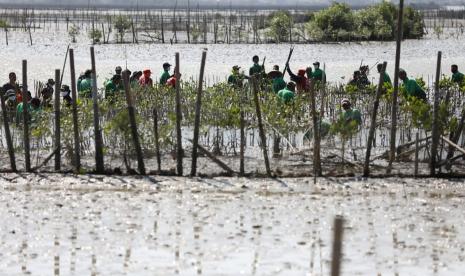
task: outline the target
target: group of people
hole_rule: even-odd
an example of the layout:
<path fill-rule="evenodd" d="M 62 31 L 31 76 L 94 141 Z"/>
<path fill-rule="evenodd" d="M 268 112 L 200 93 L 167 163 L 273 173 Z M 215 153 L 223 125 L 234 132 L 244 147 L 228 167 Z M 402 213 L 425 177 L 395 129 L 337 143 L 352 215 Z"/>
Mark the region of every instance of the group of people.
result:
<path fill-rule="evenodd" d="M 105 98 L 110 99 L 124 91 L 123 74 L 129 75 L 128 82 L 131 88 L 143 88 L 152 87 L 154 84 L 152 77 L 152 73 L 150 69 L 146 69 L 142 71 L 136 71 L 132 72 L 127 69 L 123 71 L 121 66 L 117 66 L 115 69 L 115 74 L 108 80 L 104 82 L 105 92 Z M 92 71 L 89 69 L 84 72 L 79 78 L 77 84 L 77 89 L 80 97 L 85 98 L 92 98 Z M 159 79 L 159 85 L 175 88 L 177 80 L 176 75 L 170 73 L 172 65 L 166 62 L 163 65 L 163 70 Z"/>

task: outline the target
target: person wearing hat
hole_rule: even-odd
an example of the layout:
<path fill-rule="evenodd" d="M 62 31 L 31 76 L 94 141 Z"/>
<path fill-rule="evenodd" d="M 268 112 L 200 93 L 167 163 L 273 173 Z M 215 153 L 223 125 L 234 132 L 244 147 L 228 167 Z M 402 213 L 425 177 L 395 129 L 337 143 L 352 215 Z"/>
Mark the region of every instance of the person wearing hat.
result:
<path fill-rule="evenodd" d="M 390 77 L 385 70 L 383 77 L 383 81 L 384 85 L 389 84 L 391 86 L 392 86 L 392 82 Z M 380 64 L 377 65 L 377 69 L 378 73 L 382 73 L 381 72 L 383 66 L 384 65 L 380 63 Z"/>
<path fill-rule="evenodd" d="M 358 109 L 352 108 L 350 101 L 347 99 L 343 99 L 341 102 L 341 106 L 343 110 L 341 117 L 345 120 L 345 122 L 349 123 L 353 121 L 355 121 L 359 126 L 362 122 L 362 120 L 360 111 Z"/>
<path fill-rule="evenodd" d="M 120 66 L 116 66 L 115 70 L 115 74 L 118 75 L 120 75 L 121 77 L 122 73 L 122 67 Z"/>
<path fill-rule="evenodd" d="M 15 111 L 16 106 L 17 104 L 17 100 L 16 93 L 14 89 L 10 89 L 5 92 L 4 97 L 6 106 L 9 111 Z"/>
<path fill-rule="evenodd" d="M 234 88 L 242 88 L 243 84 L 243 81 L 245 77 L 244 75 L 239 72 L 240 68 L 242 68 L 237 65 L 236 65 L 232 67 L 232 71 L 230 76 L 229 76 L 227 81 L 229 85 L 230 85 Z"/>
<path fill-rule="evenodd" d="M 166 62 L 163 65 L 163 71 L 160 77 L 159 81 L 160 85 L 165 85 L 167 81 L 171 76 L 171 74 L 169 73 L 171 66 L 172 65 Z"/>
<path fill-rule="evenodd" d="M 298 74 L 296 75 L 292 72 L 288 63 L 286 65 L 287 71 L 290 76 L 291 81 L 295 82 L 297 87 L 297 92 L 299 93 L 303 93 L 307 91 L 309 87 L 309 82 L 306 76 L 305 77 L 306 71 L 306 69 L 300 69 L 298 70 Z"/>
<path fill-rule="evenodd" d="M 324 82 L 326 81 L 325 73 L 324 71 L 320 69 L 320 63 L 317 61 L 313 63 L 314 67 L 314 69 L 312 75 L 312 79 Z"/>
<path fill-rule="evenodd" d="M 147 87 L 152 87 L 153 85 L 153 80 L 151 78 L 151 71 L 150 69 L 146 69 L 143 71 L 143 75 L 140 77 L 139 81 L 139 85 L 144 88 Z"/>
<path fill-rule="evenodd" d="M 106 99 L 110 99 L 114 97 L 119 93 L 121 84 L 122 82 L 122 77 L 123 76 L 116 74 L 105 84 L 105 97 Z"/>
<path fill-rule="evenodd" d="M 67 85 L 62 85 L 61 89 L 60 90 L 60 94 L 63 99 L 63 101 L 67 107 L 70 107 L 72 104 L 72 100 L 70 87 Z"/>
<path fill-rule="evenodd" d="M 279 70 L 279 66 L 278 65 L 274 65 L 273 68 L 273 70 L 268 73 L 268 77 L 272 80 L 272 89 L 275 94 L 279 93 L 279 91 L 285 88 L 286 88 L 287 85 L 285 81 L 284 80 L 282 72 Z"/>
<path fill-rule="evenodd" d="M 256 55 L 254 55 L 252 61 L 253 59 L 253 64 L 251 68 L 250 66 L 249 72 L 249 76 L 252 77 L 254 75 L 263 73 L 265 71 L 264 66 L 260 65 L 259 64 L 259 57 Z"/>
<path fill-rule="evenodd" d="M 427 97 L 425 92 L 418 84 L 415 79 L 409 79 L 405 70 L 401 69 L 399 71 L 399 79 L 402 80 L 403 84 L 403 88 L 404 94 L 407 98 L 415 98 L 420 99 L 424 101 L 427 101 Z"/>
<path fill-rule="evenodd" d="M 287 104 L 291 102 L 294 98 L 295 96 L 295 92 L 296 84 L 293 82 L 289 82 L 285 88 L 279 91 L 277 95 L 280 100 L 284 103 Z"/>
<path fill-rule="evenodd" d="M 85 71 L 85 72 L 81 77 L 80 75 L 77 86 L 79 97 L 84 98 L 91 98 L 92 96 L 92 78 L 91 80 L 92 74 L 92 70 L 89 69 Z"/>
<path fill-rule="evenodd" d="M 454 83 L 458 83 L 460 86 L 464 81 L 464 74 L 458 71 L 458 66 L 455 64 L 451 66 L 451 70 L 452 76 L 451 78 Z"/>
<path fill-rule="evenodd" d="M 24 107 L 23 103 L 25 102 L 23 101 L 19 103 L 18 104 L 16 107 L 16 123 L 19 124 L 22 122 Z M 27 100 L 26 98 L 27 103 L 30 103 L 32 97 L 31 96 L 31 92 L 29 91 L 26 92 Z M 27 104 L 27 110 L 30 115 L 32 111 L 32 108 L 30 104 Z"/>

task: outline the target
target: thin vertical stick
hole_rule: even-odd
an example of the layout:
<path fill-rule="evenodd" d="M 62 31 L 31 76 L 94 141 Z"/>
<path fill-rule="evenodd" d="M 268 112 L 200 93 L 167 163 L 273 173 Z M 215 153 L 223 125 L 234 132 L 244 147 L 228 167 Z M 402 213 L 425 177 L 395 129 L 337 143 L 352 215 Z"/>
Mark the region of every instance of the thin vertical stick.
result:
<path fill-rule="evenodd" d="M 175 86 L 176 94 L 176 121 L 176 127 L 177 147 L 176 146 L 177 154 L 176 152 L 177 159 L 177 173 L 179 176 L 183 176 L 183 160 L 182 137 L 181 129 L 182 115 L 181 106 L 180 83 L 180 62 L 179 53 L 175 53 L 175 57 L 176 69 L 175 73 L 176 79 L 176 88 Z"/>
<path fill-rule="evenodd" d="M 368 177 L 370 173 L 370 169 L 369 167 L 371 151 L 375 133 L 376 127 L 377 112 L 378 112 L 380 98 L 383 90 L 384 84 L 384 76 L 387 64 L 387 62 L 384 62 L 380 74 L 379 80 L 378 87 L 372 113 L 371 122 L 367 143 L 367 146 L 364 167 L 364 171 L 363 173 L 364 177 Z"/>
<path fill-rule="evenodd" d="M 5 91 L 4 92 L 2 87 L 0 90 L 2 90 L 0 94 L 0 99 L 1 103 L 2 113 L 3 120 L 5 132 L 5 138 L 7 143 L 8 151 L 10 162 L 10 167 L 13 172 L 16 172 L 16 165 L 14 149 L 12 141 L 11 134 L 9 126 L 9 120 L 4 97 Z"/>
<path fill-rule="evenodd" d="M 23 136 L 25 156 L 25 163 L 26 171 L 28 172 L 31 170 L 30 153 L 29 127 L 29 117 L 28 106 L 29 104 L 27 100 L 28 99 L 28 95 L 27 90 L 28 92 L 27 81 L 27 60 L 23 60 L 22 63 L 23 86 L 22 93 L 23 115 Z"/>
<path fill-rule="evenodd" d="M 138 163 L 138 168 L 140 175 L 146 175 L 145 167 L 143 159 L 143 155 L 140 143 L 138 134 L 135 114 L 135 110 L 130 89 L 129 80 L 129 74 L 126 69 L 123 73 L 123 79 L 126 99 L 128 107 L 128 111 L 129 117 L 132 136 L 137 157 Z"/>
<path fill-rule="evenodd" d="M 158 123 L 158 113 L 157 108 L 154 108 L 153 110 L 154 124 L 154 130 L 155 146 L 157 162 L 157 169 L 160 174 L 161 171 L 161 162 L 160 149 L 159 142 Z"/>
<path fill-rule="evenodd" d="M 95 147 L 96 173 L 104 173 L 104 165 L 103 148 L 103 144 L 102 135 L 99 124 L 99 115 L 98 98 L 96 73 L 95 58 L 94 47 L 90 47 L 91 56 L 92 72 L 92 88 L 93 110 L 93 119 L 94 127 L 95 143 Z"/>
<path fill-rule="evenodd" d="M 331 272 L 331 276 L 339 276 L 340 274 L 341 263 L 342 249 L 343 224 L 343 219 L 341 216 L 337 216 L 334 221 L 334 235 L 333 240 L 332 259 Z"/>
<path fill-rule="evenodd" d="M 201 101 L 203 85 L 204 73 L 205 68 L 206 56 L 207 52 L 203 50 L 202 55 L 200 73 L 198 85 L 196 104 L 195 112 L 194 131 L 193 138 L 192 161 L 191 172 L 190 176 L 195 176 L 197 169 L 197 148 L 199 137 L 200 118 L 201 114 Z"/>
<path fill-rule="evenodd" d="M 441 63 L 442 53 L 440 50 L 438 53 L 437 60 L 436 79 L 434 91 L 433 117 L 432 134 L 431 159 L 430 157 L 430 176 L 435 176 L 436 160 L 438 151 L 439 137 L 439 123 L 438 119 L 439 113 L 439 85 L 440 77 Z"/>
<path fill-rule="evenodd" d="M 77 102 L 76 79 L 75 70 L 74 57 L 74 53 L 73 49 L 69 49 L 70 67 L 71 82 L 72 102 L 72 110 L 73 122 L 74 144 L 74 159 L 75 173 L 79 173 L 81 167 L 80 158 L 80 145 L 79 132 L 78 119 Z"/>
<path fill-rule="evenodd" d="M 60 78 L 60 70 L 56 68 L 55 73 L 55 97 L 54 102 L 55 124 L 55 139 L 54 143 L 55 149 L 55 157 L 54 162 L 55 160 L 54 167 L 55 171 L 60 171 L 61 169 L 61 139 L 60 116 L 60 85 L 61 87 Z"/>
<path fill-rule="evenodd" d="M 318 120 L 318 114 L 316 110 L 316 98 L 315 81 L 312 79 L 310 83 L 311 110 L 313 123 L 313 140 L 314 138 L 313 145 L 313 171 L 314 177 L 318 177 L 322 175 L 320 149 L 320 124 L 322 117 Z"/>
<path fill-rule="evenodd" d="M 414 176 L 417 177 L 418 175 L 418 171 L 419 153 L 419 134 L 417 131 L 415 141 L 415 149 L 414 172 Z"/>
<path fill-rule="evenodd" d="M 398 80 L 399 73 L 400 61 L 401 47 L 401 43 L 403 35 L 403 14 L 404 0 L 400 0 L 399 7 L 397 27 L 396 48 L 395 66 L 394 79 L 394 90 L 392 96 L 391 124 L 390 139 L 390 148 L 389 163 L 387 173 L 391 173 L 392 168 L 392 164 L 395 158 L 396 150 L 396 139 L 397 117 L 397 101 L 399 89 L 399 78 Z"/>
<path fill-rule="evenodd" d="M 254 99 L 256 110 L 258 122 L 259 132 L 265 164 L 267 176 L 271 177 L 272 176 L 268 157 L 268 154 L 266 142 L 266 136 L 263 125 L 260 106 L 258 94 L 258 81 L 256 76 L 252 76 L 252 82 L 254 95 Z"/>
<path fill-rule="evenodd" d="M 244 160 L 245 154 L 246 139 L 245 126 L 245 115 L 244 106 L 245 102 L 244 97 L 244 90 L 242 89 L 241 88 L 239 102 L 240 100 L 240 176 L 243 176 L 245 172 L 245 164 Z"/>

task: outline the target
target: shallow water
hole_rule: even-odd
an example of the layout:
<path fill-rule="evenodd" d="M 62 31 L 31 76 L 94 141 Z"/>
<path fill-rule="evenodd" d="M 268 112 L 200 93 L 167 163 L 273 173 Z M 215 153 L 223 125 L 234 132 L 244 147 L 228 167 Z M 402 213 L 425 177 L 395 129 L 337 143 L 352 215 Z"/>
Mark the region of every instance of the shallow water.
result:
<path fill-rule="evenodd" d="M 117 64 L 132 70 L 152 69 L 154 80 L 158 78 L 162 63 L 167 61 L 174 64 L 174 53 L 179 51 L 181 58 L 181 72 L 186 80 L 192 77 L 197 78 L 200 65 L 201 53 L 204 48 L 208 49 L 206 68 L 206 80 L 209 84 L 226 79 L 233 65 L 240 65 L 247 74 L 253 55 L 266 56 L 265 66 L 269 71 L 275 63 L 283 67 L 289 53 L 289 45 L 285 44 L 240 45 L 204 44 L 193 45 L 181 44 L 176 45 L 162 44 L 134 44 L 114 45 L 96 45 L 96 66 L 99 77 L 98 84 L 102 84 L 105 78 L 109 78 Z M 20 32 L 9 32 L 9 47 L 2 39 L 1 46 L 0 81 L 6 82 L 9 71 L 15 71 L 21 81 L 21 60 L 28 59 L 28 77 L 30 85 L 35 80 L 45 81 L 54 76 L 54 70 L 62 68 L 67 46 L 70 40 L 65 31 L 38 31 L 32 33 L 34 46 L 30 46 L 28 33 Z M 296 70 L 310 65 L 317 60 L 325 65 L 328 81 L 346 83 L 362 61 L 371 66 L 384 60 L 388 61 L 388 72 L 393 75 L 395 52 L 395 42 L 370 42 L 364 43 L 324 44 L 296 45 L 291 62 L 291 69 Z M 426 81 L 435 75 L 437 51 L 443 51 L 443 74 L 449 74 L 450 63 L 460 64 L 465 64 L 465 37 L 453 38 L 444 35 L 443 39 L 439 40 L 430 36 L 421 40 L 407 40 L 402 43 L 401 67 L 413 76 L 423 76 Z M 77 43 L 71 46 L 75 51 L 76 72 L 82 72 L 90 67 L 89 40 L 83 30 Z M 64 77 L 64 83 L 70 83 L 68 64 Z M 376 68 L 372 68 L 372 77 L 375 78 Z"/>
<path fill-rule="evenodd" d="M 2 217 L 0 247 L 0 270 L 4 276 L 28 273 L 35 275 L 129 275 L 264 275 L 329 275 L 333 218 L 339 214 L 345 217 L 342 272 L 347 275 L 460 275 L 465 272 L 464 214 L 461 208 L 464 204 L 465 188 L 463 181 L 396 179 L 319 179 L 316 185 L 308 179 L 264 180 L 232 178 L 198 179 L 157 177 L 151 178 L 83 176 L 46 174 L 42 175 L 14 174 L 2 174 L 0 182 L 0 213 Z"/>

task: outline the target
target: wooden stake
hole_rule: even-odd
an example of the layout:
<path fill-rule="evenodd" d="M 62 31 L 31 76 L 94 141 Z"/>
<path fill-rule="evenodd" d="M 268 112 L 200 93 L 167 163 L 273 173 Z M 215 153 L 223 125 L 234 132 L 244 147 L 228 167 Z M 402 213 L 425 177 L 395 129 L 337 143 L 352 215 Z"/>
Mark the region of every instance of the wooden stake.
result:
<path fill-rule="evenodd" d="M 161 172 L 161 159 L 159 142 L 158 123 L 158 113 L 157 108 L 154 108 L 153 110 L 154 124 L 154 130 L 155 146 L 157 162 L 157 168 L 158 172 Z"/>
<path fill-rule="evenodd" d="M 125 94 L 128 107 L 128 111 L 131 129 L 132 136 L 137 157 L 138 163 L 138 169 L 141 176 L 146 174 L 142 151 L 140 143 L 138 134 L 135 114 L 135 110 L 130 89 L 129 78 L 129 74 L 126 69 L 123 73 L 123 81 L 125 90 Z"/>
<path fill-rule="evenodd" d="M 244 91 L 245 90 L 241 89 L 240 93 L 240 167 L 240 176 L 243 176 L 245 173 L 245 161 L 244 163 L 245 155 L 246 140 L 245 125 L 245 115 L 244 106 L 245 102 L 244 97 Z"/>
<path fill-rule="evenodd" d="M 89 48 L 91 53 L 92 75 L 92 88 L 93 110 L 93 119 L 94 127 L 95 143 L 95 147 L 96 173 L 104 174 L 104 171 L 103 142 L 102 135 L 99 124 L 99 112 L 98 99 L 97 80 L 96 73 L 95 58 L 94 47 L 93 46 Z"/>
<path fill-rule="evenodd" d="M 61 86 L 60 79 L 60 70 L 56 68 L 55 73 L 55 97 L 54 102 L 55 124 L 55 137 L 54 146 L 56 150 L 55 157 L 54 162 L 55 160 L 54 167 L 55 171 L 60 171 L 61 169 L 61 137 L 60 114 L 60 90 Z"/>
<path fill-rule="evenodd" d="M 339 276 L 340 274 L 341 263 L 342 253 L 342 249 L 343 227 L 343 221 L 344 223 L 343 217 L 339 216 L 337 216 L 334 221 L 334 231 L 333 242 L 332 255 L 331 272 L 331 276 Z"/>
<path fill-rule="evenodd" d="M 251 77 L 253 87 L 254 99 L 256 110 L 258 122 L 259 132 L 264 159 L 265 162 L 266 172 L 269 177 L 272 177 L 269 161 L 268 156 L 268 154 L 266 142 L 266 136 L 263 125 L 261 112 L 258 94 L 258 89 L 259 91 L 257 76 L 252 76 L 252 79 Z"/>
<path fill-rule="evenodd" d="M 440 77 L 441 63 L 442 53 L 440 50 L 438 53 L 437 59 L 436 78 L 434 94 L 433 114 L 432 137 L 431 155 L 430 162 L 430 176 L 435 176 L 436 172 L 435 173 L 436 165 L 436 160 L 438 152 L 439 136 L 440 136 L 439 129 L 439 123 L 438 119 L 439 113 L 439 87 Z"/>
<path fill-rule="evenodd" d="M 17 172 L 16 166 L 15 155 L 9 124 L 9 119 L 4 97 L 6 91 L 3 91 L 3 88 L 0 87 L 0 97 L 4 127 L 6 143 L 7 143 L 8 151 L 10 162 L 10 167 L 13 172 Z"/>
<path fill-rule="evenodd" d="M 176 79 L 176 88 L 175 86 L 176 94 L 176 108 L 175 106 L 176 112 L 176 126 L 177 146 L 176 148 L 177 152 L 177 174 L 182 177 L 183 173 L 183 159 L 182 136 L 182 131 L 181 127 L 182 117 L 181 103 L 180 86 L 180 62 L 179 53 L 175 53 L 175 57 L 176 69 L 175 73 Z"/>
<path fill-rule="evenodd" d="M 313 124 L 313 130 L 314 128 L 313 134 L 314 138 L 313 145 L 313 173 L 315 177 L 323 175 L 322 174 L 320 150 L 320 128 L 322 117 L 318 118 L 318 114 L 316 110 L 316 100 L 315 81 L 310 79 L 311 108 Z"/>
<path fill-rule="evenodd" d="M 29 172 L 31 171 L 30 152 L 29 125 L 29 115 L 28 108 L 29 104 L 27 100 L 28 99 L 28 95 L 27 90 L 28 92 L 27 79 L 27 60 L 23 60 L 22 62 L 22 66 L 23 86 L 22 93 L 23 115 L 23 137 L 25 156 L 25 163 L 26 171 Z"/>
<path fill-rule="evenodd" d="M 418 171 L 419 153 L 419 134 L 417 131 L 415 141 L 415 158 L 414 163 L 415 161 L 414 168 L 414 176 L 417 177 L 418 175 Z"/>
<path fill-rule="evenodd" d="M 400 61 L 401 47 L 401 43 L 403 36 L 403 14 L 404 0 L 400 0 L 399 7 L 397 27 L 396 48 L 395 66 L 394 79 L 394 90 L 392 96 L 391 124 L 390 139 L 390 149 L 389 162 L 387 172 L 388 174 L 391 173 L 392 168 L 392 164 L 395 159 L 396 149 L 396 139 L 397 117 L 397 101 L 399 89 L 399 73 Z"/>
<path fill-rule="evenodd" d="M 195 114 L 194 127 L 193 141 L 192 156 L 191 176 L 195 176 L 197 169 L 197 148 L 199 137 L 200 120 L 201 112 L 201 103 L 203 84 L 206 56 L 207 52 L 203 50 L 202 55 L 200 73 L 198 85 L 196 104 Z"/>
<path fill-rule="evenodd" d="M 74 159 L 75 173 L 79 173 L 81 168 L 80 155 L 80 147 L 79 130 L 78 119 L 77 102 L 76 79 L 75 70 L 74 57 L 74 53 L 73 49 L 69 49 L 70 67 L 71 82 L 72 102 L 72 110 L 73 122 L 74 144 Z"/>
<path fill-rule="evenodd" d="M 376 96 L 374 103 L 371 120 L 371 124 L 368 137 L 366 153 L 364 167 L 364 171 L 363 173 L 364 177 L 368 177 L 370 173 L 369 165 L 370 161 L 371 151 L 375 133 L 376 127 L 377 112 L 378 112 L 380 98 L 384 87 L 384 76 L 387 64 L 387 62 L 384 62 L 381 70 Z"/>

